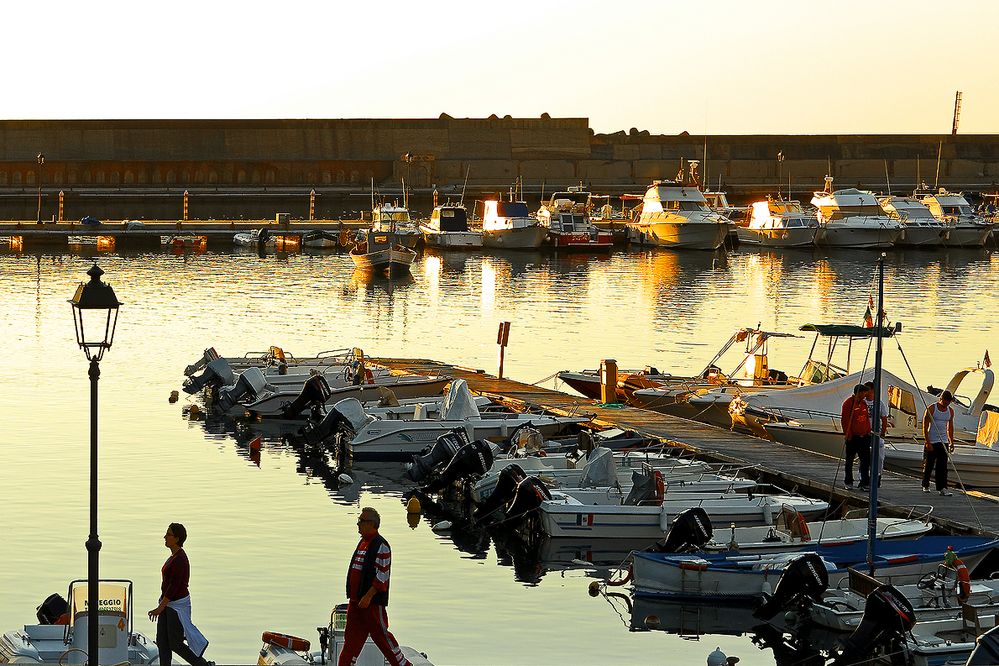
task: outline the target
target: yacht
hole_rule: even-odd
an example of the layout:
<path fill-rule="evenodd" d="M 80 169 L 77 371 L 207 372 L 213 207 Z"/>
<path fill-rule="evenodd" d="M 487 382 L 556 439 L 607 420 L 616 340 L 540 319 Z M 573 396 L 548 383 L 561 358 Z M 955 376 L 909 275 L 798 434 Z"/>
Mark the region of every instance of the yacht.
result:
<path fill-rule="evenodd" d="M 833 177 L 825 176 L 825 190 L 814 193 L 811 204 L 818 209 L 817 216 L 820 228 L 817 238 L 817 243 L 824 246 L 869 249 L 891 248 L 901 236 L 904 228 L 901 222 L 885 215 L 872 193 L 852 188 L 832 191 Z"/>
<path fill-rule="evenodd" d="M 392 233 L 395 237 L 397 243 L 411 249 L 416 247 L 422 236 L 420 231 L 411 219 L 409 209 L 404 205 L 400 207 L 396 202 L 390 203 L 386 202 L 372 208 L 372 231 L 383 233 Z"/>
<path fill-rule="evenodd" d="M 815 214 L 804 210 L 799 200 L 775 199 L 768 197 L 767 201 L 756 202 L 751 205 L 748 226 L 737 226 L 738 242 L 769 247 L 809 247 L 814 245 L 819 228 Z"/>
<path fill-rule="evenodd" d="M 608 232 L 602 232 L 593 225 L 589 218 L 588 206 L 590 194 L 581 186 L 573 186 L 562 192 L 555 192 L 548 202 L 541 205 L 536 216 L 541 225 L 547 229 L 549 243 L 556 249 L 591 250 L 610 250 L 613 245 L 613 235 Z"/>
<path fill-rule="evenodd" d="M 478 248 L 483 246 L 483 236 L 481 232 L 470 230 L 467 212 L 464 206 L 459 204 L 445 204 L 434 207 L 430 220 L 420 225 L 420 230 L 423 235 L 425 245 L 432 247 L 447 248 Z"/>
<path fill-rule="evenodd" d="M 526 201 L 511 201 L 493 200 L 484 200 L 483 205 L 482 230 L 484 246 L 511 249 L 538 249 L 547 238 L 547 229 L 541 225 L 538 219 L 530 214 Z"/>
<path fill-rule="evenodd" d="M 895 243 L 900 246 L 929 247 L 944 245 L 949 237 L 949 229 L 944 223 L 936 219 L 928 207 L 914 197 L 887 196 L 880 200 L 881 207 L 889 216 L 896 217 L 902 222 L 904 229 L 902 236 Z"/>
<path fill-rule="evenodd" d="M 691 184 L 686 184 L 680 180 L 655 180 L 648 188 L 643 198 L 642 209 L 638 220 L 629 225 L 640 241 L 666 247 L 685 249 L 714 250 L 722 246 L 732 224 L 726 217 L 710 210 L 704 195 L 696 184 L 696 161 L 691 161 Z"/>
<path fill-rule="evenodd" d="M 950 247 L 984 247 L 994 227 L 992 223 L 975 214 L 969 202 L 961 193 L 951 193 L 944 188 L 940 188 L 936 194 L 923 194 L 920 199 L 928 208 L 934 217 L 947 225 L 949 231 L 948 238 L 945 244 Z"/>

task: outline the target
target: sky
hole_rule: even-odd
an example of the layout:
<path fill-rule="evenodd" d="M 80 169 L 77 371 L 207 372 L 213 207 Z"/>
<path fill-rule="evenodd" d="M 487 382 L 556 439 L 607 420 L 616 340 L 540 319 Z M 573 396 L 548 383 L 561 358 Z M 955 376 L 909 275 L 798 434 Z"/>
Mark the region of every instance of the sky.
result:
<path fill-rule="evenodd" d="M 169 3 L 21 1 L 0 9 L 6 63 L 0 94 L 0 118 L 436 118 L 443 112 L 455 117 L 515 116 L 587 117 L 597 133 L 637 128 L 655 133 L 949 133 L 956 90 L 963 91 L 961 133 L 999 133 L 999 71 L 995 68 L 999 33 L 999 1 L 953 0 L 948 3 L 894 0 L 654 2 L 642 0 L 509 0 L 505 2 L 352 2 L 176 0 Z"/>

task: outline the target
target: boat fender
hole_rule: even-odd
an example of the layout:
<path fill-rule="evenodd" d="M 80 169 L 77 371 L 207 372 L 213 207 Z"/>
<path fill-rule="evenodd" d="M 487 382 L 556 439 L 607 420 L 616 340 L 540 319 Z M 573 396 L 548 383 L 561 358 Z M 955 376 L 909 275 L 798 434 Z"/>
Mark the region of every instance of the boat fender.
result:
<path fill-rule="evenodd" d="M 666 491 L 664 477 L 660 470 L 655 470 L 654 473 L 656 492 L 656 502 L 661 505 L 664 501 Z"/>
<path fill-rule="evenodd" d="M 352 477 L 345 473 L 342 473 L 338 475 L 338 480 L 341 485 L 349 485 L 353 483 Z"/>
<path fill-rule="evenodd" d="M 307 639 L 271 631 L 267 631 L 262 634 L 262 642 L 296 651 L 308 651 L 311 645 Z"/>
<path fill-rule="evenodd" d="M 364 378 L 367 384 L 372 385 L 375 383 L 374 377 L 372 371 L 368 368 L 364 366 Z"/>
<path fill-rule="evenodd" d="M 432 526 L 432 530 L 437 533 L 447 532 L 451 530 L 452 526 L 451 521 L 446 520 L 442 520 Z"/>
<path fill-rule="evenodd" d="M 422 512 L 422 507 L 420 501 L 416 496 L 411 496 L 407 503 L 407 513 L 414 513 L 418 514 Z"/>
<path fill-rule="evenodd" d="M 663 505 L 660 512 L 659 517 L 659 524 L 660 528 L 664 533 L 668 531 L 670 523 L 670 517 L 667 510 L 667 506 Z"/>
<path fill-rule="evenodd" d="M 762 510 L 764 523 L 767 525 L 773 525 L 774 521 L 773 508 L 769 502 L 768 502 L 766 497 L 763 497 L 763 503 Z"/>

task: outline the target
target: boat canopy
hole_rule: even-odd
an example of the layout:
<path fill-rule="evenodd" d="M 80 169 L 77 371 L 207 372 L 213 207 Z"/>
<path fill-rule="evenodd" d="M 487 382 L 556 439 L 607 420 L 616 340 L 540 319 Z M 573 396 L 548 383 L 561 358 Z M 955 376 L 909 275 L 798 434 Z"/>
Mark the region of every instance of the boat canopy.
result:
<path fill-rule="evenodd" d="M 821 336 L 832 337 L 865 338 L 872 338 L 877 336 L 877 329 L 873 327 L 866 327 L 855 325 L 833 324 L 805 324 L 798 329 L 804 331 L 814 332 Z M 892 328 L 881 327 L 881 337 L 892 337 L 896 331 Z"/>
<path fill-rule="evenodd" d="M 438 229 L 443 232 L 465 232 L 469 231 L 466 211 L 463 207 L 449 206 L 443 206 L 433 210 L 432 219 L 438 221 Z"/>
<path fill-rule="evenodd" d="M 506 202 L 500 201 L 496 203 L 496 216 L 508 218 L 525 217 L 531 217 L 526 202 Z"/>

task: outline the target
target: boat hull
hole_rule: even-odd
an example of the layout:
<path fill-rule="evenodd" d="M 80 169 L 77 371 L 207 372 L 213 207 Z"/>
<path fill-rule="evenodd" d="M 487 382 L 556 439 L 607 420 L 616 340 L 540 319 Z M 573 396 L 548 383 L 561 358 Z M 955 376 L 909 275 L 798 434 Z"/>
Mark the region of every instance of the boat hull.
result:
<path fill-rule="evenodd" d="M 906 226 L 900 238 L 896 241 L 896 245 L 907 247 L 937 247 L 946 244 L 946 240 L 948 236 L 948 230 L 943 227 L 932 227 Z"/>
<path fill-rule="evenodd" d="M 792 248 L 799 247 L 810 247 L 815 245 L 818 228 L 801 227 L 782 229 L 753 229 L 739 227 L 737 231 L 739 242 L 757 245 L 764 247 Z"/>
<path fill-rule="evenodd" d="M 358 270 L 373 273 L 383 273 L 387 275 L 397 275 L 409 272 L 416 255 L 412 250 L 405 247 L 397 247 L 363 254 L 351 251 L 350 256 Z"/>
<path fill-rule="evenodd" d="M 873 228 L 865 227 L 848 227 L 828 225 L 821 229 L 816 241 L 819 246 L 864 249 L 885 249 L 893 247 L 902 232 L 901 229 L 882 227 Z"/>
<path fill-rule="evenodd" d="M 665 247 L 680 249 L 703 250 L 715 250 L 723 245 L 732 225 L 723 223 L 714 222 L 702 223 L 683 221 L 677 222 L 664 222 L 638 223 L 631 226 L 633 232 L 638 234 L 639 242 Z"/>
<path fill-rule="evenodd" d="M 549 241 L 556 250 L 591 251 L 610 251 L 613 247 L 613 236 L 608 233 L 565 233 L 549 231 L 548 236 Z"/>
<path fill-rule="evenodd" d="M 516 249 L 537 249 L 543 244 L 547 236 L 547 230 L 539 225 L 533 225 L 520 228 L 483 231 L 483 246 L 493 248 Z"/>
<path fill-rule="evenodd" d="M 948 237 L 944 244 L 948 247 L 983 247 L 986 243 L 992 231 L 992 227 L 987 225 L 959 225 L 949 227 Z"/>
<path fill-rule="evenodd" d="M 439 232 L 427 229 L 423 229 L 424 242 L 426 246 L 447 249 L 474 249 L 483 247 L 483 235 L 478 232 Z"/>

